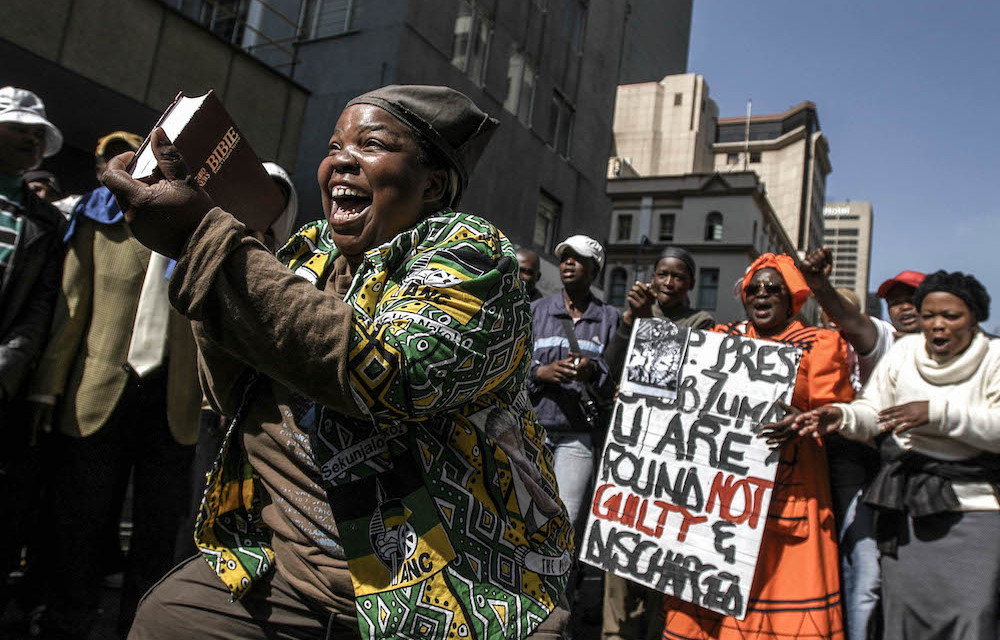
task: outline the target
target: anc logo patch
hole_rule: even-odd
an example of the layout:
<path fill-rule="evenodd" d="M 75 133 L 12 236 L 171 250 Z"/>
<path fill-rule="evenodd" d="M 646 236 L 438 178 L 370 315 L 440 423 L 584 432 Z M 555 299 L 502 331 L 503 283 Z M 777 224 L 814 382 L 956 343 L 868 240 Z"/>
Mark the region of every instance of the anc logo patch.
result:
<path fill-rule="evenodd" d="M 356 594 L 360 596 L 414 585 L 443 570 L 456 555 L 411 455 L 407 450 L 392 458 L 392 473 L 368 476 L 344 485 L 327 488 L 347 557 Z"/>

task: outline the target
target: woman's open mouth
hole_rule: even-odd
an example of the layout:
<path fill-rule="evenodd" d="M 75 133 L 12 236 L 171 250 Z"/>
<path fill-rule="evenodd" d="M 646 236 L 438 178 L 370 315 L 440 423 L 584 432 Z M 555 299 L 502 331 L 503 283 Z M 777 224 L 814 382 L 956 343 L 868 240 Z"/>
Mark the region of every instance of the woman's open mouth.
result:
<path fill-rule="evenodd" d="M 773 310 L 773 305 L 765 301 L 753 303 L 752 308 L 756 314 L 761 315 L 768 313 Z"/>
<path fill-rule="evenodd" d="M 347 227 L 360 220 L 364 217 L 372 203 L 372 199 L 370 195 L 354 188 L 338 185 L 330 189 L 331 204 L 330 223 L 336 227 Z"/>
<path fill-rule="evenodd" d="M 937 336 L 930 339 L 930 344 L 932 349 L 936 352 L 940 352 L 945 351 L 950 343 L 950 338 Z"/>

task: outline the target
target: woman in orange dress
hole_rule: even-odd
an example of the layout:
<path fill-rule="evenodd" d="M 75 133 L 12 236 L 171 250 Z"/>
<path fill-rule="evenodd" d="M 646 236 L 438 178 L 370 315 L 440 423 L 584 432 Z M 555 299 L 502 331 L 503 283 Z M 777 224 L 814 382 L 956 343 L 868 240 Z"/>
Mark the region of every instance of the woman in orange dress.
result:
<path fill-rule="evenodd" d="M 773 494 L 745 619 L 741 620 L 719 614 L 668 595 L 664 600 L 664 640 L 719 639 L 843 639 L 836 534 L 829 484 L 826 455 L 821 441 L 811 438 L 788 439 L 782 445 Z M 797 346 L 803 350 L 791 404 L 804 412 L 834 401 L 849 401 L 855 395 L 849 379 L 846 342 L 834 331 L 805 326 L 793 318 L 808 298 L 809 289 L 790 256 L 769 254 L 761 255 L 748 270 L 743 282 L 743 299 L 748 321 L 718 326 L 713 330 Z M 782 439 L 789 431 L 792 416 L 770 427 L 772 438 Z"/>

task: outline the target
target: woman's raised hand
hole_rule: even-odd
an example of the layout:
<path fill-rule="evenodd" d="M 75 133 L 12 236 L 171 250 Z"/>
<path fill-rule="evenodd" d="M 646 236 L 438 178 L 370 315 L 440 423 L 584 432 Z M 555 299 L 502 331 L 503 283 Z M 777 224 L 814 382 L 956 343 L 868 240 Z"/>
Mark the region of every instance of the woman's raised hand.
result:
<path fill-rule="evenodd" d="M 156 128 L 151 136 L 150 145 L 162 177 L 153 184 L 147 184 L 131 177 L 126 169 L 134 154 L 124 153 L 112 159 L 102 177 L 102 182 L 114 195 L 135 237 L 151 250 L 172 258 L 179 257 L 185 243 L 214 204 L 210 196 L 198 185 L 177 148 L 171 144 L 161 128 Z"/>
<path fill-rule="evenodd" d="M 818 438 L 835 431 L 841 426 L 843 415 L 838 407 L 826 405 L 798 415 L 795 419 L 794 426 L 799 436 L 805 436 L 809 435 Z"/>

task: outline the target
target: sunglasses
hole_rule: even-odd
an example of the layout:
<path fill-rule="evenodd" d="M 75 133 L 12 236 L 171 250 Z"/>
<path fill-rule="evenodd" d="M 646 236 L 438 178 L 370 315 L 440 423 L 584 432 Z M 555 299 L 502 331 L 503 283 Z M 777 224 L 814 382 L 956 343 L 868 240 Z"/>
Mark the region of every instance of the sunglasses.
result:
<path fill-rule="evenodd" d="M 747 285 L 744 289 L 744 294 L 746 298 L 754 297 L 763 294 L 767 296 L 777 296 L 783 293 L 785 289 L 784 285 L 772 282 L 764 282 L 760 283 Z"/>

